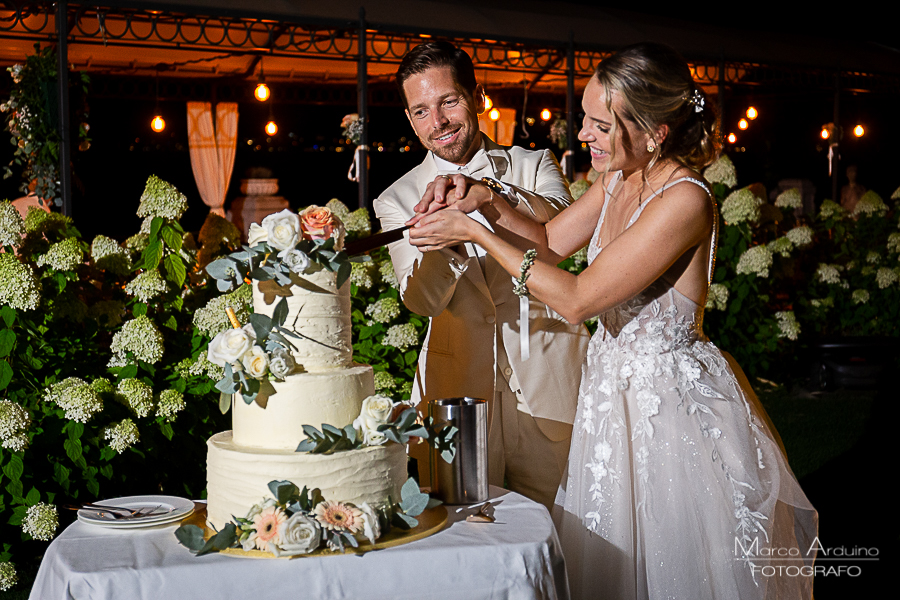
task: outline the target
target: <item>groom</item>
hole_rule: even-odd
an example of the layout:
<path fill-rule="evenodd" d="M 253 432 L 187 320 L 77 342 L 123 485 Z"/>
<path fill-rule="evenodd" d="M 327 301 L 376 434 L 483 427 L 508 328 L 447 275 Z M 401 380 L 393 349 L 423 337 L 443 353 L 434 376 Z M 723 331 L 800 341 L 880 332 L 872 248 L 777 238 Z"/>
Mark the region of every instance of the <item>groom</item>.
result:
<path fill-rule="evenodd" d="M 565 468 L 577 400 L 581 369 L 589 338 L 583 326 L 570 325 L 545 304 L 529 299 L 529 337 L 520 340 L 520 304 L 509 275 L 477 245 L 467 244 L 424 254 L 408 243 L 408 237 L 389 247 L 404 304 L 412 311 L 431 318 L 428 334 L 420 355 L 413 395 L 414 402 L 465 396 L 486 399 L 489 404 L 489 483 L 512 489 L 551 508 Z M 468 194 L 495 194 L 533 220 L 546 222 L 572 201 L 559 166 L 551 152 L 499 146 L 479 130 L 478 113 L 484 110 L 484 91 L 476 81 L 471 58 L 448 42 L 431 42 L 414 47 L 402 60 L 396 76 L 408 118 L 428 154 L 423 162 L 392 185 L 373 204 L 384 231 L 400 227 L 417 214 L 414 209 L 426 193 L 442 201 L 451 174 L 468 177 Z M 520 350 L 522 343 L 529 347 L 529 358 L 523 361 Z M 477 210 L 469 216 L 486 223 Z M 428 460 L 419 460 L 422 475 Z"/>

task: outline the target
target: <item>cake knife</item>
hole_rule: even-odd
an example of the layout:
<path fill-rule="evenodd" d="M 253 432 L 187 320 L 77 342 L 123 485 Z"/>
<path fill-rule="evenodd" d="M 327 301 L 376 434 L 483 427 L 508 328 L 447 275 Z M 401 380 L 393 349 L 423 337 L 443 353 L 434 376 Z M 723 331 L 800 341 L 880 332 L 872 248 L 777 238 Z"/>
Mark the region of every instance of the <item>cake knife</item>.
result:
<path fill-rule="evenodd" d="M 362 254 L 376 248 L 401 240 L 404 232 L 412 226 L 405 226 L 399 228 L 380 233 L 348 243 L 344 248 L 344 252 L 349 256 Z"/>

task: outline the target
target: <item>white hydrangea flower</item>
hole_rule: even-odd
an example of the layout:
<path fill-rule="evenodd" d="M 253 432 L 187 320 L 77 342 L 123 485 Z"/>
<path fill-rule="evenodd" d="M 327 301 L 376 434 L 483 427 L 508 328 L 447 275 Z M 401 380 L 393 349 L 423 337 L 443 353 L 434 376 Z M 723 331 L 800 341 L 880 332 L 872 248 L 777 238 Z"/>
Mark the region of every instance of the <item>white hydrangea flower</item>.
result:
<path fill-rule="evenodd" d="M 371 317 L 373 321 L 380 323 L 387 323 L 400 315 L 400 310 L 398 301 L 394 298 L 390 297 L 386 297 L 378 300 L 366 308 L 365 313 L 367 316 Z"/>
<path fill-rule="evenodd" d="M 709 288 L 706 304 L 705 306 L 706 310 L 725 310 L 729 297 L 729 290 L 724 284 L 718 283 L 712 283 Z"/>
<path fill-rule="evenodd" d="M 874 251 L 869 251 L 866 257 L 866 262 L 870 264 L 878 264 L 881 260 L 881 255 Z"/>
<path fill-rule="evenodd" d="M 900 253 L 900 233 L 893 233 L 889 234 L 887 242 L 887 249 L 889 253 Z"/>
<path fill-rule="evenodd" d="M 348 214 L 347 219 L 342 219 L 346 230 L 350 232 L 355 232 L 360 234 L 367 235 L 371 232 L 371 225 L 368 213 L 365 208 L 361 208 Z"/>
<path fill-rule="evenodd" d="M 572 256 L 576 267 L 579 267 L 587 263 L 587 245 L 576 252 Z"/>
<path fill-rule="evenodd" d="M 799 188 L 791 188 L 778 195 L 774 203 L 775 206 L 779 208 L 790 209 L 802 208 L 802 197 Z"/>
<path fill-rule="evenodd" d="M 94 263 L 97 267 L 120 275 L 124 275 L 131 271 L 132 265 L 131 258 L 127 250 L 119 245 L 117 241 L 102 235 L 98 235 L 94 239 L 91 245 L 91 257 Z"/>
<path fill-rule="evenodd" d="M 410 347 L 418 345 L 418 336 L 415 327 L 412 323 L 406 323 L 391 326 L 387 331 L 382 340 L 382 345 L 395 347 L 402 351 Z"/>
<path fill-rule="evenodd" d="M 34 539 L 42 541 L 48 541 L 53 538 L 58 527 L 58 516 L 55 505 L 40 502 L 32 506 L 28 507 L 22 523 L 22 530 Z"/>
<path fill-rule="evenodd" d="M 819 215 L 819 219 L 826 220 L 833 217 L 836 218 L 842 218 L 846 211 L 838 204 L 831 200 L 825 199 L 820 208 Z"/>
<path fill-rule="evenodd" d="M 169 389 L 162 392 L 159 397 L 157 406 L 156 415 L 164 418 L 168 421 L 173 421 L 176 415 L 184 409 L 186 405 L 183 394 L 173 389 Z"/>
<path fill-rule="evenodd" d="M 176 221 L 180 219 L 188 207 L 186 196 L 182 194 L 172 185 L 152 174 L 148 179 L 145 189 L 140 200 L 137 216 L 151 219 L 158 216 Z"/>
<path fill-rule="evenodd" d="M 757 196 L 748 188 L 742 188 L 731 193 L 723 202 L 721 208 L 721 215 L 727 224 L 732 225 L 747 221 L 754 222 L 758 220 L 760 216 L 760 206 L 765 202 Z"/>
<path fill-rule="evenodd" d="M 900 187 L 899 187 L 891 194 L 890 199 L 895 200 L 900 199 Z"/>
<path fill-rule="evenodd" d="M 120 454 L 139 441 L 139 434 L 137 426 L 129 417 L 120 422 L 109 426 L 103 430 L 103 439 L 110 441 L 110 447 Z"/>
<path fill-rule="evenodd" d="M 125 246 L 128 251 L 136 254 L 144 251 L 149 244 L 149 235 L 145 233 L 138 233 L 126 239 Z"/>
<path fill-rule="evenodd" d="M 374 374 L 375 392 L 386 390 L 389 390 L 397 386 L 393 377 L 390 373 L 383 371 L 379 371 Z"/>
<path fill-rule="evenodd" d="M 353 262 L 351 265 L 351 269 L 350 282 L 363 290 L 369 290 L 374 283 L 372 275 L 372 270 L 371 263 L 365 263 Z"/>
<path fill-rule="evenodd" d="M 794 246 L 790 239 L 785 235 L 770 242 L 767 246 L 773 254 L 778 254 L 784 257 L 788 257 Z"/>
<path fill-rule="evenodd" d="M 815 275 L 818 281 L 829 284 L 841 284 L 840 273 L 840 267 L 836 265 L 832 265 L 825 263 L 820 263 L 817 268 Z"/>
<path fill-rule="evenodd" d="M 851 299 L 854 304 L 865 304 L 869 302 L 870 296 L 869 291 L 862 289 L 857 289 L 852 292 Z"/>
<path fill-rule="evenodd" d="M 793 228 L 785 233 L 786 236 L 797 248 L 807 246 L 813 242 L 814 233 L 811 227 L 805 225 L 801 225 Z"/>
<path fill-rule="evenodd" d="M 823 299 L 813 299 L 810 301 L 812 305 L 817 308 L 825 308 L 825 309 L 833 307 L 834 301 L 832 297 L 828 297 Z"/>
<path fill-rule="evenodd" d="M 880 267 L 876 273 L 876 280 L 880 288 L 883 289 L 888 287 L 897 282 L 898 276 L 894 270 L 886 267 Z"/>
<path fill-rule="evenodd" d="M 591 183 L 585 179 L 580 179 L 568 185 L 573 201 L 578 199 L 586 192 L 590 189 Z"/>
<path fill-rule="evenodd" d="M 0 203 L 0 246 L 17 246 L 25 232 L 24 222 L 18 210 L 9 201 L 5 200 Z"/>
<path fill-rule="evenodd" d="M 80 244 L 77 238 L 72 237 L 65 239 L 50 246 L 47 252 L 37 258 L 36 263 L 39 266 L 48 266 L 52 269 L 58 271 L 68 271 L 73 270 L 84 262 L 84 255 Z"/>
<path fill-rule="evenodd" d="M 25 450 L 29 444 L 27 431 L 31 424 L 31 420 L 28 411 L 16 403 L 3 398 L 0 402 L 0 446 L 14 452 Z"/>
<path fill-rule="evenodd" d="M 336 198 L 334 198 L 326 203 L 326 207 L 342 221 L 346 225 L 350 212 L 349 208 L 341 201 Z"/>
<path fill-rule="evenodd" d="M 384 262 L 380 263 L 378 268 L 382 281 L 394 289 L 399 289 L 399 282 L 396 276 L 391 260 L 387 258 Z"/>
<path fill-rule="evenodd" d="M 192 324 L 211 338 L 232 327 L 225 311 L 229 307 L 233 309 L 239 323 L 248 323 L 252 310 L 252 285 L 243 285 L 231 293 L 218 296 L 209 301 L 206 306 L 195 311 Z"/>
<path fill-rule="evenodd" d="M 116 388 L 117 394 L 117 399 L 131 410 L 138 417 L 145 417 L 150 413 L 153 408 L 153 392 L 152 387 L 141 380 L 132 378 L 121 380 Z"/>
<path fill-rule="evenodd" d="M 144 361 L 153 364 L 157 362 L 162 358 L 164 349 L 163 342 L 163 337 L 153 322 L 146 315 L 142 315 L 125 323 L 120 331 L 114 335 L 110 349 L 114 354 L 108 366 L 123 366 L 126 362 L 126 355 L 129 350 L 133 353 L 135 359 Z"/>
<path fill-rule="evenodd" d="M 17 573 L 14 564 L 10 562 L 2 562 L 0 565 L 0 591 L 7 591 L 13 588 L 18 581 Z"/>
<path fill-rule="evenodd" d="M 888 209 L 880 196 L 876 192 L 869 190 L 863 194 L 853 211 L 853 215 L 857 216 L 865 214 L 870 216 L 872 215 L 883 216 L 887 213 Z"/>
<path fill-rule="evenodd" d="M 786 338 L 793 341 L 797 340 L 800 330 L 800 326 L 796 319 L 795 315 L 793 311 L 780 311 L 775 313 L 779 329 L 778 337 L 782 338 Z"/>
<path fill-rule="evenodd" d="M 754 274 L 759 277 L 766 278 L 769 274 L 769 269 L 773 263 L 773 256 L 771 251 L 764 245 L 759 245 L 749 248 L 741 256 L 736 267 L 737 274 Z"/>
<path fill-rule="evenodd" d="M 40 285 L 31 266 L 20 261 L 14 253 L 0 253 L 0 304 L 7 304 L 11 307 L 18 310 L 32 310 L 38 307 L 41 300 Z"/>
<path fill-rule="evenodd" d="M 721 183 L 730 188 L 734 188 L 737 184 L 736 170 L 733 163 L 728 156 L 723 153 L 717 160 L 703 171 L 704 178 L 710 183 Z"/>
<path fill-rule="evenodd" d="M 134 297 L 141 302 L 146 303 L 167 291 L 168 285 L 157 269 L 152 269 L 140 273 L 125 286 L 125 292 Z"/>
<path fill-rule="evenodd" d="M 103 410 L 103 401 L 94 387 L 78 377 L 70 377 L 50 386 L 45 392 L 44 401 L 54 403 L 65 411 L 65 418 L 76 422 L 85 423 Z"/>

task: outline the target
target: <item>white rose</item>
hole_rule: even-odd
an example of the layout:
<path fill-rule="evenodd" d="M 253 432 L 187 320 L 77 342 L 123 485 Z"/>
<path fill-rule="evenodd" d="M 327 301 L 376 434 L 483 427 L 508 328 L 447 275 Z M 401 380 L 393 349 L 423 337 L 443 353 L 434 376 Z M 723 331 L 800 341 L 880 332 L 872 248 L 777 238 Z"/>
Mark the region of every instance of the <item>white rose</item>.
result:
<path fill-rule="evenodd" d="M 386 423 L 391 415 L 395 404 L 392 399 L 381 395 L 372 395 L 363 400 L 360 416 L 365 416 L 381 423 Z"/>
<path fill-rule="evenodd" d="M 277 349 L 273 351 L 269 360 L 269 370 L 277 379 L 282 380 L 294 370 L 295 362 L 291 353 L 283 349 Z"/>
<path fill-rule="evenodd" d="M 381 535 L 381 531 L 379 519 L 375 510 L 367 503 L 364 503 L 359 507 L 362 512 L 363 524 L 363 534 L 373 546 Z"/>
<path fill-rule="evenodd" d="M 218 334 L 210 343 L 208 349 L 208 357 L 209 361 L 223 368 L 226 363 L 237 363 L 253 346 L 256 337 L 249 324 L 240 329 L 229 329 Z"/>
<path fill-rule="evenodd" d="M 256 223 L 251 223 L 248 234 L 248 244 L 251 248 L 259 243 L 267 241 L 268 235 L 267 230 Z"/>
<path fill-rule="evenodd" d="M 310 265 L 310 260 L 307 254 L 301 251 L 292 248 L 279 252 L 277 257 L 281 258 L 283 264 L 289 268 L 293 272 L 299 274 L 306 272 Z"/>
<path fill-rule="evenodd" d="M 364 438 L 363 439 L 364 444 L 368 446 L 375 446 L 384 445 L 388 440 L 384 433 L 373 429 L 364 428 L 363 431 Z"/>
<path fill-rule="evenodd" d="M 241 361 L 248 374 L 255 379 L 260 379 L 266 374 L 268 367 L 268 358 L 264 349 L 257 345 L 253 345 L 249 352 L 243 355 Z"/>
<path fill-rule="evenodd" d="M 270 215 L 263 219 L 262 226 L 267 231 L 267 241 L 270 247 L 279 250 L 286 250 L 294 247 L 302 237 L 299 217 L 294 213 L 287 209 L 278 213 Z"/>
<path fill-rule="evenodd" d="M 273 547 L 273 552 L 277 557 L 307 554 L 318 548 L 321 542 L 321 529 L 316 520 L 300 512 L 296 512 L 285 522 L 282 532 L 282 543 Z"/>

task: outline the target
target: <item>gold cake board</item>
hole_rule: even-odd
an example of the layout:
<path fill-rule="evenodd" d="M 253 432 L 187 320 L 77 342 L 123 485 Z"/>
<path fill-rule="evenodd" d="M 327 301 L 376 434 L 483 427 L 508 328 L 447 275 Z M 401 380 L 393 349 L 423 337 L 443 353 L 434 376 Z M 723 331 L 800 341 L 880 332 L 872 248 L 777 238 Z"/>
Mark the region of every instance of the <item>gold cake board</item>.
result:
<path fill-rule="evenodd" d="M 244 550 L 240 548 L 229 548 L 219 551 L 223 554 L 247 558 L 268 559 L 280 558 L 287 559 L 315 556 L 325 556 L 347 554 L 363 554 L 368 552 L 407 544 L 430 536 L 440 531 L 448 521 L 448 513 L 444 505 L 440 505 L 425 511 L 417 517 L 418 525 L 410 530 L 402 530 L 396 527 L 392 527 L 391 531 L 379 538 L 374 545 L 367 541 L 360 541 L 357 548 L 349 546 L 342 552 L 322 548 L 307 554 L 287 557 L 277 557 L 270 553 L 258 550 Z M 204 529 L 204 538 L 209 539 L 215 532 L 206 525 L 206 512 L 205 508 L 196 511 L 182 522 L 182 525 L 193 524 Z"/>

